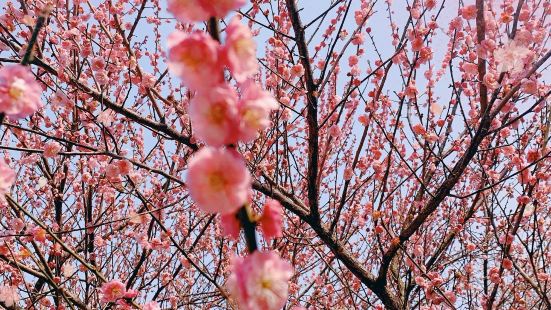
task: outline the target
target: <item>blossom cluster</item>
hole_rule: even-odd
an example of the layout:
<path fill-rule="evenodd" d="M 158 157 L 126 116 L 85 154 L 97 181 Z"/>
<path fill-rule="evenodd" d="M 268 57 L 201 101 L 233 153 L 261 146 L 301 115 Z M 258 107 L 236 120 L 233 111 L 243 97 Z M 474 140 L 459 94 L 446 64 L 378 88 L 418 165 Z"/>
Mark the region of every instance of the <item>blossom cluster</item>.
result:
<path fill-rule="evenodd" d="M 184 32 L 179 30 L 171 34 L 168 41 L 168 65 L 172 72 L 181 78 L 185 85 L 196 94 L 190 103 L 189 114 L 194 133 L 197 138 L 207 144 L 190 159 L 188 167 L 187 184 L 191 196 L 199 208 L 206 212 L 221 214 L 223 231 L 234 238 L 239 235 L 241 224 L 237 214 L 241 208 L 246 208 L 251 196 L 252 179 L 244 160 L 235 147 L 240 142 L 250 142 L 256 139 L 258 132 L 270 126 L 270 113 L 278 108 L 278 103 L 270 94 L 259 87 L 251 78 L 257 73 L 256 47 L 250 28 L 242 23 L 238 16 L 232 18 L 225 30 L 226 36 L 224 44 L 220 44 L 217 37 L 201 31 Z M 231 269 L 232 273 L 227 282 L 231 295 L 242 309 L 279 309 L 285 304 L 288 293 L 288 282 L 292 275 L 292 267 L 272 251 L 264 252 L 254 251 L 245 257 L 233 259 Z M 244 4 L 242 0 L 212 2 L 213 1 L 169 1 L 169 10 L 182 22 L 204 21 L 209 18 L 221 17 Z M 278 202 L 269 199 L 264 208 L 264 214 L 255 222 L 260 224 L 267 240 L 281 236 L 282 210 Z M 225 79 L 224 69 L 229 70 L 240 92 Z"/>

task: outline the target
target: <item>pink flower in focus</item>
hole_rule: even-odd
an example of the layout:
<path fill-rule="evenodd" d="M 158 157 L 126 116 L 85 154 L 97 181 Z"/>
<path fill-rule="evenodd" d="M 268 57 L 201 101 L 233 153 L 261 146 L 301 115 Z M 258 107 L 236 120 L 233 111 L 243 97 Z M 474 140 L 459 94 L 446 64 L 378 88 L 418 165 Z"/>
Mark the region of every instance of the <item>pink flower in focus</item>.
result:
<path fill-rule="evenodd" d="M 235 258 L 232 262 L 232 273 L 226 282 L 230 293 L 237 302 L 241 309 L 246 310 L 254 310 L 258 309 L 269 310 L 278 310 L 285 304 L 288 294 L 288 283 L 293 273 L 291 265 L 287 262 L 283 260 L 274 252 L 261 252 L 257 251 L 244 258 Z"/>
<path fill-rule="evenodd" d="M 235 240 L 238 239 L 240 231 L 240 224 L 238 219 L 234 213 L 231 213 L 227 214 L 221 215 L 220 222 L 223 234 Z"/>
<path fill-rule="evenodd" d="M 207 20 L 211 15 L 204 7 L 199 4 L 202 1 L 198 0 L 168 0 L 168 11 L 172 13 L 180 22 L 185 23 L 201 21 Z"/>
<path fill-rule="evenodd" d="M 524 46 L 520 45 L 515 41 L 511 41 L 506 45 L 501 48 L 495 50 L 494 55 L 495 59 L 498 64 L 497 69 L 498 72 L 508 72 L 512 74 L 517 73 L 523 70 L 526 58 L 531 55 L 530 49 Z"/>
<path fill-rule="evenodd" d="M 43 156 L 47 158 L 52 158 L 56 156 L 57 156 L 61 149 L 61 145 L 57 142 L 53 141 L 46 143 L 44 147 L 44 151 Z"/>
<path fill-rule="evenodd" d="M 193 128 L 198 138 L 213 146 L 221 146 L 236 143 L 238 134 L 237 107 L 237 97 L 233 89 L 228 86 L 220 86 L 198 93 L 191 102 L 189 113 L 192 122 Z"/>
<path fill-rule="evenodd" d="M 168 58 L 168 65 L 172 72 L 180 77 L 186 85 L 188 87 L 193 90 L 206 89 L 223 82 L 223 70 L 220 64 L 218 55 L 220 44 L 204 32 L 198 32 L 186 33 L 179 31 L 171 34 L 168 39 L 168 45 L 169 49 Z"/>
<path fill-rule="evenodd" d="M 274 238 L 282 237 L 282 232 L 283 212 L 281 204 L 277 200 L 269 199 L 264 206 L 263 213 L 259 221 L 262 230 L 266 239 L 270 240 Z"/>
<path fill-rule="evenodd" d="M 239 103 L 239 113 L 241 121 L 239 128 L 239 137 L 241 141 L 248 142 L 254 140 L 257 136 L 259 131 L 263 130 L 270 125 L 270 121 L 269 117 L 272 110 L 276 110 L 279 106 L 276 100 L 267 92 L 261 89 L 258 85 L 251 81 L 248 81 L 243 87 L 243 92 L 241 100 Z"/>
<path fill-rule="evenodd" d="M 12 185 L 15 180 L 15 172 L 6 164 L 4 160 L 0 160 L 0 201 L 3 199 L 5 195 L 9 192 Z"/>
<path fill-rule="evenodd" d="M 40 98 L 42 89 L 36 80 L 34 76 L 27 67 L 17 64 L 0 68 L 0 113 L 4 113 L 8 116 L 16 118 L 22 118 L 31 115 L 42 106 Z"/>
<path fill-rule="evenodd" d="M 123 298 L 126 293 L 126 288 L 124 284 L 118 280 L 114 280 L 105 283 L 101 286 L 100 290 L 101 294 L 101 301 L 105 303 L 112 302 L 116 302 L 118 299 Z"/>
<path fill-rule="evenodd" d="M 0 302 L 2 302 L 5 306 L 9 307 L 13 307 L 19 302 L 20 298 L 18 294 L 17 287 L 11 286 L 0 286 Z"/>
<path fill-rule="evenodd" d="M 206 212 L 226 214 L 236 212 L 238 208 L 247 202 L 251 184 L 251 177 L 243 160 L 238 154 L 226 149 L 219 148 L 205 147 L 190 159 L 187 179 L 187 183 L 191 196 L 200 208 Z"/>
<path fill-rule="evenodd" d="M 254 74 L 258 71 L 258 65 L 256 55 L 256 45 L 252 38 L 251 29 L 240 22 L 240 18 L 234 16 L 226 29 L 227 36 L 225 45 L 223 51 L 223 56 L 225 57 L 225 61 L 237 82 L 242 83 L 250 76 Z"/>

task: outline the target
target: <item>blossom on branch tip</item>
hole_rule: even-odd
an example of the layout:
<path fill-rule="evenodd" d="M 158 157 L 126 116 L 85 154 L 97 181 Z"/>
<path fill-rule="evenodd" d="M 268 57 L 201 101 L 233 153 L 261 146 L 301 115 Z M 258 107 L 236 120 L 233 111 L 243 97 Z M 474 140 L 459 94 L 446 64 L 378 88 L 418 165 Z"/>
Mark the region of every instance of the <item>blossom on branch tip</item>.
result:
<path fill-rule="evenodd" d="M 249 27 L 242 24 L 239 17 L 234 17 L 226 28 L 227 37 L 226 38 L 226 42 L 223 48 L 223 54 L 224 60 L 231 72 L 237 82 L 242 83 L 250 76 L 258 72 L 258 64 L 256 56 L 256 43 L 253 41 L 251 32 Z"/>
<path fill-rule="evenodd" d="M 170 70 L 175 74 L 181 78 L 186 86 L 193 90 L 207 89 L 223 82 L 223 71 L 219 59 L 219 51 L 220 47 L 219 43 L 210 37 L 207 33 L 198 31 L 189 33 L 178 31 L 172 33 L 168 39 L 168 45 L 169 49 L 168 56 L 168 65 Z"/>
<path fill-rule="evenodd" d="M 259 309 L 268 310 L 276 310 L 281 309 L 287 299 L 289 287 L 289 281 L 292 276 L 293 272 L 291 265 L 287 262 L 283 260 L 274 252 L 261 252 L 257 251 L 244 258 L 237 257 L 232 260 L 231 273 L 227 281 L 227 286 L 231 295 L 240 307 L 240 309 L 247 310 Z"/>
<path fill-rule="evenodd" d="M 56 156 L 57 156 L 61 149 L 61 145 L 57 142 L 53 141 L 46 143 L 44 147 L 44 151 L 43 156 L 47 158 L 52 158 Z"/>
<path fill-rule="evenodd" d="M 253 140 L 257 137 L 259 131 L 266 129 L 270 124 L 270 120 L 269 118 L 271 111 L 278 109 L 279 105 L 275 99 L 267 92 L 263 90 L 256 84 L 252 81 L 248 81 L 243 86 L 243 93 L 240 101 L 238 105 L 239 107 L 240 122 L 239 131 L 239 139 L 245 142 L 249 142 Z"/>
<path fill-rule="evenodd" d="M 105 303 L 111 302 L 115 302 L 119 299 L 123 298 L 126 293 L 126 288 L 124 284 L 118 280 L 113 280 L 103 284 L 100 289 L 101 295 L 101 301 Z"/>
<path fill-rule="evenodd" d="M 517 41 L 513 40 L 504 46 L 494 51 L 495 61 L 498 63 L 497 68 L 497 72 L 508 72 L 514 74 L 522 71 L 525 67 L 525 62 L 527 58 L 533 54 L 530 49 L 525 46 L 519 44 Z"/>
<path fill-rule="evenodd" d="M 237 97 L 234 91 L 230 86 L 225 85 L 212 88 L 203 92 L 198 92 L 191 102 L 189 113 L 194 131 L 197 137 L 212 146 L 222 146 L 237 143 L 238 118 Z"/>
<path fill-rule="evenodd" d="M 27 67 L 17 64 L 7 66 L 0 68 L 0 113 L 4 113 L 8 116 L 16 118 L 23 118 L 32 114 L 42 106 L 40 98 L 42 91 L 41 87 L 36 80 L 34 76 Z"/>
<path fill-rule="evenodd" d="M 187 184 L 191 197 L 202 210 L 209 213 L 221 213 L 222 215 L 236 212 L 248 200 L 251 184 L 251 177 L 246 166 L 244 161 L 239 154 L 231 150 L 221 148 L 205 147 L 190 159 L 187 180 Z"/>

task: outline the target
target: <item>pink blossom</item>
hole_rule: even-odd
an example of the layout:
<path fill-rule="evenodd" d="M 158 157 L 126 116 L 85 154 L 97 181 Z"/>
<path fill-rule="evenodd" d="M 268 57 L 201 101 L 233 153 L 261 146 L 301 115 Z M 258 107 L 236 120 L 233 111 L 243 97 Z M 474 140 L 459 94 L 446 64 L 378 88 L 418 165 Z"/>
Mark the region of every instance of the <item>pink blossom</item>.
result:
<path fill-rule="evenodd" d="M 498 64 L 497 68 L 498 72 L 508 72 L 513 74 L 516 73 L 521 72 L 524 68 L 525 61 L 532 53 L 530 49 L 517 43 L 517 41 L 511 41 L 506 45 L 494 51 L 494 55 L 495 59 Z"/>
<path fill-rule="evenodd" d="M 168 39 L 169 54 L 168 55 L 168 65 L 172 72 L 177 75 L 182 79 L 186 86 L 193 90 L 206 89 L 223 82 L 223 71 L 219 59 L 219 43 L 213 39 L 206 33 L 198 31 L 190 33 L 186 33 L 179 31 L 171 34 Z"/>
<path fill-rule="evenodd" d="M 121 173 L 117 164 L 115 163 L 110 163 L 106 168 L 105 173 L 107 177 L 112 179 L 118 177 Z"/>
<path fill-rule="evenodd" d="M 299 77 L 303 75 L 304 75 L 305 71 L 303 65 L 301 64 L 296 64 L 291 68 L 291 72 L 293 76 L 297 76 Z"/>
<path fill-rule="evenodd" d="M 61 145 L 57 142 L 53 141 L 46 143 L 44 147 L 44 151 L 43 156 L 47 158 L 52 158 L 56 156 L 57 156 L 61 149 Z"/>
<path fill-rule="evenodd" d="M 230 86 L 225 85 L 223 86 L 215 87 L 204 92 L 200 92 L 195 96 L 190 105 L 189 113 L 192 123 L 194 132 L 198 138 L 213 146 L 220 146 L 237 143 L 238 134 L 238 116 L 237 97 L 234 91 Z"/>
<path fill-rule="evenodd" d="M 283 260 L 274 252 L 261 252 L 257 251 L 244 258 L 235 258 L 232 262 L 232 273 L 226 282 L 230 293 L 239 305 L 241 309 L 248 310 L 262 309 L 265 310 L 280 310 L 287 300 L 288 290 L 288 283 L 293 273 L 291 265 L 287 262 Z"/>
<path fill-rule="evenodd" d="M 138 292 L 138 291 L 132 289 L 128 289 L 130 290 L 126 291 L 123 297 L 123 298 L 128 299 L 133 299 L 137 297 L 139 293 Z"/>
<path fill-rule="evenodd" d="M 223 17 L 233 10 L 237 9 L 245 4 L 245 0 L 215 0 L 217 1 L 209 0 L 168 0 L 168 10 L 181 22 L 187 23 L 190 22 L 206 21 L 210 17 L 216 16 L 217 17 Z"/>
<path fill-rule="evenodd" d="M 472 19 L 476 18 L 477 10 L 476 6 L 474 5 L 470 5 L 463 7 L 461 10 L 461 14 L 464 19 Z"/>
<path fill-rule="evenodd" d="M 233 213 L 247 201 L 251 184 L 251 177 L 243 160 L 239 155 L 229 150 L 221 148 L 205 147 L 190 159 L 187 179 L 187 183 L 191 196 L 200 208 L 209 213 L 219 213 L 224 214 Z"/>
<path fill-rule="evenodd" d="M 8 116 L 16 118 L 23 118 L 32 114 L 42 106 L 40 98 L 42 89 L 36 80 L 34 76 L 27 67 L 17 64 L 0 68 L 0 113 L 4 113 Z"/>
<path fill-rule="evenodd" d="M 1 302 L 6 306 L 10 308 L 13 307 L 19 302 L 20 298 L 18 294 L 17 287 L 11 286 L 0 286 L 0 302 Z"/>
<path fill-rule="evenodd" d="M 239 103 L 239 113 L 240 117 L 239 136 L 241 141 L 248 142 L 254 140 L 258 134 L 258 132 L 267 128 L 270 124 L 269 116 L 271 111 L 276 109 L 280 106 L 275 99 L 267 92 L 262 89 L 252 81 L 248 81 L 244 86 L 242 97 Z"/>
<path fill-rule="evenodd" d="M 370 121 L 369 117 L 367 115 L 363 114 L 358 117 L 358 121 L 364 126 L 368 126 Z"/>
<path fill-rule="evenodd" d="M 91 60 L 91 69 L 94 71 L 100 71 L 104 70 L 105 66 L 105 60 L 101 57 L 96 57 Z"/>
<path fill-rule="evenodd" d="M 342 133 L 342 131 L 340 127 L 336 124 L 334 125 L 332 125 L 329 129 L 329 135 L 334 138 L 339 138 Z"/>
<path fill-rule="evenodd" d="M 513 262 L 510 259 L 506 258 L 503 261 L 502 265 L 504 266 L 502 267 L 508 270 L 511 270 L 513 266 Z"/>
<path fill-rule="evenodd" d="M 251 29 L 240 22 L 240 18 L 234 17 L 226 29 L 227 36 L 225 45 L 223 49 L 223 56 L 232 74 L 237 82 L 243 82 L 250 76 L 254 74 L 258 71 L 258 65 L 256 55 L 256 45 L 252 38 Z"/>
<path fill-rule="evenodd" d="M 45 243 L 47 239 L 46 234 L 46 230 L 45 230 L 39 226 L 36 226 L 30 231 L 32 235 L 34 241 L 42 243 Z"/>
<path fill-rule="evenodd" d="M 161 310 L 160 306 L 159 305 L 156 301 L 152 301 L 147 303 L 142 307 L 142 310 Z"/>
<path fill-rule="evenodd" d="M 426 134 L 426 131 L 422 124 L 417 124 L 413 126 L 412 127 L 413 132 L 417 135 L 422 135 Z"/>
<path fill-rule="evenodd" d="M 120 174 L 124 175 L 128 175 L 132 171 L 133 165 L 131 162 L 125 159 L 126 160 L 120 160 L 116 162 L 116 164 Z"/>
<path fill-rule="evenodd" d="M 221 228 L 224 235 L 228 236 L 233 239 L 238 239 L 240 231 L 240 225 L 239 221 L 234 213 L 227 213 L 229 214 L 225 214 L 221 215 L 220 222 Z"/>
<path fill-rule="evenodd" d="M 208 19 L 211 15 L 209 11 L 208 11 L 200 4 L 201 0 L 168 0 L 168 11 L 172 13 L 179 21 L 184 23 L 200 21 L 204 21 Z"/>
<path fill-rule="evenodd" d="M 497 88 L 499 85 L 496 77 L 493 73 L 489 73 L 489 72 L 484 75 L 484 82 L 487 87 L 492 90 Z"/>
<path fill-rule="evenodd" d="M 269 198 L 264 206 L 263 213 L 259 221 L 260 225 L 265 237 L 269 240 L 275 238 L 279 238 L 283 236 L 282 232 L 283 212 L 281 204 L 277 201 Z"/>
<path fill-rule="evenodd" d="M 105 303 L 111 302 L 115 302 L 119 299 L 124 297 L 126 293 L 126 288 L 124 284 L 118 280 L 112 280 L 103 284 L 100 289 L 101 295 L 101 301 Z"/>
<path fill-rule="evenodd" d="M 211 16 L 222 17 L 226 16 L 230 11 L 237 9 L 244 5 L 246 2 L 246 0 L 215 0 L 217 1 L 209 0 L 199 0 L 200 5 L 204 8 L 209 12 Z"/>
<path fill-rule="evenodd" d="M 353 178 L 354 174 L 354 172 L 352 168 L 350 167 L 346 167 L 348 168 L 345 168 L 343 175 L 344 180 L 349 181 Z"/>
<path fill-rule="evenodd" d="M 15 180 L 15 172 L 7 165 L 3 159 L 0 159 L 0 200 L 2 200 L 4 196 L 8 193 Z"/>
<path fill-rule="evenodd" d="M 466 62 L 464 62 L 461 66 L 461 67 L 465 73 L 472 75 L 476 75 L 478 72 L 478 68 L 477 64 Z"/>

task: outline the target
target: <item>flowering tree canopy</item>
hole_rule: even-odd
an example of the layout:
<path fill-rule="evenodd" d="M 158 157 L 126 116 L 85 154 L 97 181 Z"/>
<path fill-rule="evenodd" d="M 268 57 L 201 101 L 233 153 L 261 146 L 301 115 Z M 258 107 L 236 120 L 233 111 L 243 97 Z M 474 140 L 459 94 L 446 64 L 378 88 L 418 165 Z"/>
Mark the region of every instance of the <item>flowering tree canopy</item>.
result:
<path fill-rule="evenodd" d="M 8 309 L 268 309 L 551 309 L 551 135 L 551 70 L 551 0 L 315 0 L 47 0 L 25 1 L 5 0 L 0 15 L 0 307 Z"/>

